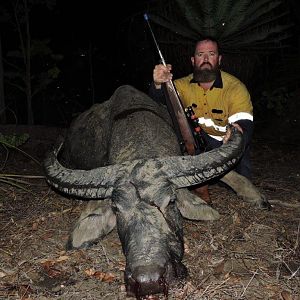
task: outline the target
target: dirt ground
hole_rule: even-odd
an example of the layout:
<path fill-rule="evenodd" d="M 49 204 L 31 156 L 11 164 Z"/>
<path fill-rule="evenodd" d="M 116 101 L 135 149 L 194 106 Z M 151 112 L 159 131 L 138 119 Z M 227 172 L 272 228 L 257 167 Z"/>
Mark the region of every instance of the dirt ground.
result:
<path fill-rule="evenodd" d="M 185 281 L 170 285 L 168 299 L 223 299 L 275 299 L 292 300 L 300 299 L 300 159 L 300 145 L 279 144 L 271 140 L 267 141 L 255 137 L 252 154 L 254 172 L 253 181 L 273 205 L 271 211 L 258 210 L 245 203 L 231 191 L 218 185 L 210 186 L 213 205 L 221 214 L 221 220 L 206 222 L 185 221 L 184 226 L 186 252 L 183 261 L 190 274 Z M 44 181 L 41 167 L 30 158 L 18 151 L 11 150 L 7 151 L 1 146 L 0 153 L 1 170 L 0 185 L 0 299 L 36 299 L 40 300 L 61 299 L 75 300 L 90 299 L 134 299 L 126 297 L 123 275 L 125 260 L 116 230 L 88 250 L 65 251 L 65 246 L 69 232 L 79 215 L 83 202 L 66 198 L 54 192 Z M 19 132 L 29 132 L 30 140 L 20 148 L 41 162 L 46 152 L 62 129 L 39 127 L 29 128 L 18 128 Z M 16 174 L 25 176 L 20 178 L 27 183 L 25 190 L 4 183 L 8 174 Z M 1 132 L 5 134 L 15 129 L 10 127 L 2 127 Z M 165 299 L 164 295 L 158 295 L 150 299 Z"/>

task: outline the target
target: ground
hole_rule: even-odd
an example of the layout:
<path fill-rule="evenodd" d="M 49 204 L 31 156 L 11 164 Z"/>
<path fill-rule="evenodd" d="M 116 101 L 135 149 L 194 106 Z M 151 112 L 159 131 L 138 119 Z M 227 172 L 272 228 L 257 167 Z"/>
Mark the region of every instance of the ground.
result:
<path fill-rule="evenodd" d="M 259 210 L 242 201 L 230 190 L 218 185 L 210 186 L 213 205 L 221 214 L 221 220 L 204 222 L 184 221 L 185 253 L 183 261 L 189 272 L 187 280 L 171 285 L 167 299 L 223 299 L 271 299 L 296 300 L 300 299 L 300 177 L 300 145 L 275 142 L 275 138 L 267 140 L 258 135 L 254 137 L 252 156 L 254 170 L 253 182 L 272 204 L 272 211 Z M 47 185 L 43 177 L 42 168 L 31 158 L 18 151 L 12 150 L 7 151 L 2 147 L 0 151 L 1 171 L 0 180 L 0 299 L 36 299 L 40 300 L 61 299 L 65 300 L 100 299 L 127 299 L 124 284 L 123 273 L 125 265 L 125 260 L 116 230 L 88 250 L 65 251 L 65 246 L 69 233 L 81 210 L 83 202 L 73 199 L 68 199 L 58 194 Z M 30 139 L 20 148 L 26 153 L 41 162 L 58 135 L 63 129 L 37 126 L 32 128 L 19 126 L 16 131 L 29 133 Z M 29 184 L 24 190 L 5 183 L 8 174 L 24 175 L 21 179 Z M 6 134 L 15 132 L 16 128 L 5 125 L 0 132 Z M 166 299 L 165 295 L 157 295 L 150 299 Z"/>

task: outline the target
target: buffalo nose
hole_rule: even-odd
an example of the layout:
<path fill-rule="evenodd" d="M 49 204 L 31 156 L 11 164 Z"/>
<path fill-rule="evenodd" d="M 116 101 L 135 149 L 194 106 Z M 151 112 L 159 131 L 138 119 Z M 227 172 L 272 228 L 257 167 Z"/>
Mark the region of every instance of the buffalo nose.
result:
<path fill-rule="evenodd" d="M 166 268 L 156 265 L 142 266 L 136 267 L 132 273 L 132 276 L 128 280 L 127 293 L 130 295 L 134 294 L 138 298 L 147 295 L 162 293 L 167 294 L 167 286 L 165 280 Z"/>

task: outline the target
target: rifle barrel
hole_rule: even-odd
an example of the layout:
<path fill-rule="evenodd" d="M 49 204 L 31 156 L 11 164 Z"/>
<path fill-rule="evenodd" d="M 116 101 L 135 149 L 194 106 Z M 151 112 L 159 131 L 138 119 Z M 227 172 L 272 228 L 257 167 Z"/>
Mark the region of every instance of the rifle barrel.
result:
<path fill-rule="evenodd" d="M 164 66 L 166 66 L 166 62 L 161 52 L 158 44 L 156 40 L 155 36 L 153 32 L 150 24 L 148 15 L 145 12 L 144 17 L 144 18 L 147 23 L 152 36 L 156 47 L 158 51 L 161 61 Z"/>
<path fill-rule="evenodd" d="M 189 155 L 195 155 L 195 151 L 197 147 L 197 144 L 192 132 L 188 121 L 181 101 L 175 86 L 172 80 L 168 80 L 163 86 L 165 94 L 166 94 L 167 106 L 173 122 L 180 146 L 184 145 L 186 149 L 182 149 L 182 153 L 186 151 Z M 150 24 L 149 19 L 147 14 L 144 14 L 144 18 L 147 23 L 154 41 L 160 57 L 162 64 L 166 67 L 166 62 L 161 52 Z"/>

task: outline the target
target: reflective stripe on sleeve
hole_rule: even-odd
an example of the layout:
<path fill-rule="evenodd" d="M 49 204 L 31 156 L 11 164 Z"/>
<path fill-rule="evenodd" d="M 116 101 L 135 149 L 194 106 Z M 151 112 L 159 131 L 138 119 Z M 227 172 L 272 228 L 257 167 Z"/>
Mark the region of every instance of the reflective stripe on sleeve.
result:
<path fill-rule="evenodd" d="M 252 115 L 249 113 L 244 112 L 240 112 L 235 114 L 234 114 L 228 118 L 228 122 L 231 123 L 233 123 L 239 120 L 248 120 L 253 121 L 253 115 Z"/>
<path fill-rule="evenodd" d="M 226 132 L 226 126 L 221 126 L 215 125 L 215 124 L 212 119 L 206 119 L 203 117 L 199 118 L 198 119 L 198 123 L 201 125 L 199 126 L 204 125 L 207 127 L 212 127 L 216 130 L 220 132 Z"/>

